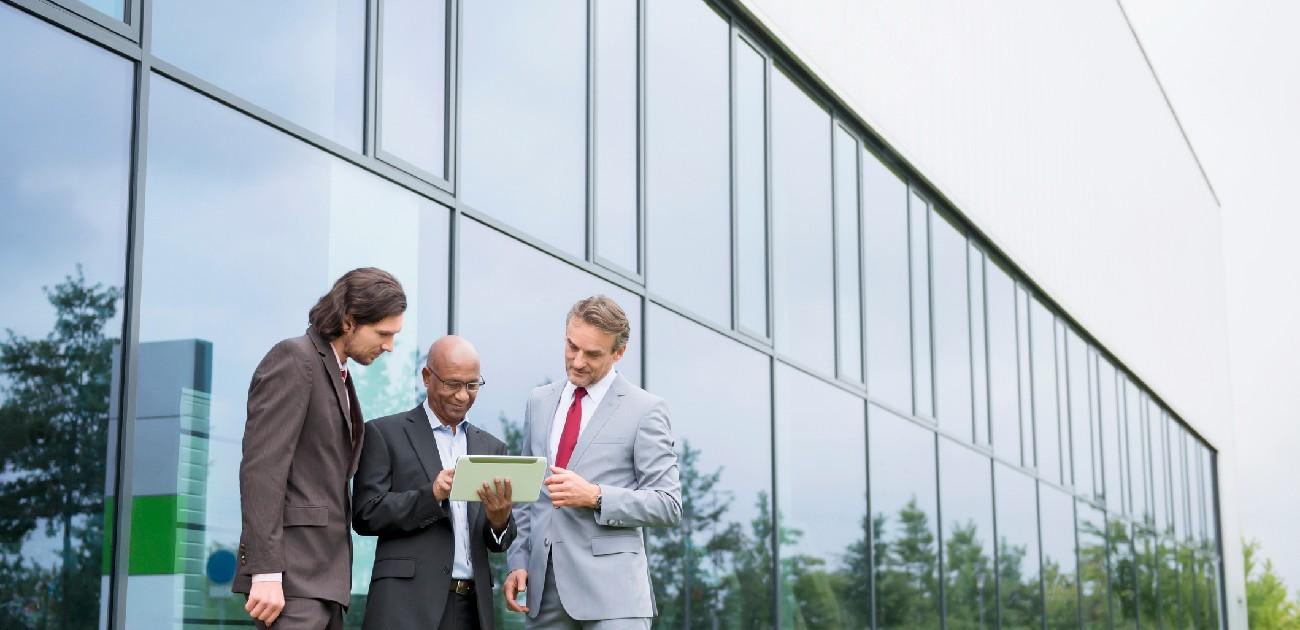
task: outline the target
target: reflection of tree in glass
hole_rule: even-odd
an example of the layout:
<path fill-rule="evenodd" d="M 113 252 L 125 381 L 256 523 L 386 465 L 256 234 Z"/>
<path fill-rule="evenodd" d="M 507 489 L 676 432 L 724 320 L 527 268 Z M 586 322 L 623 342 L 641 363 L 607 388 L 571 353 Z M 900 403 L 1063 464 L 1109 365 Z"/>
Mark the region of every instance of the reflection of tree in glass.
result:
<path fill-rule="evenodd" d="M 1105 533 L 1099 524 L 1086 519 L 1080 521 L 1078 526 L 1079 552 L 1079 567 L 1082 597 L 1081 602 L 1081 615 L 1085 628 L 1109 627 L 1110 622 L 1109 605 L 1107 589 L 1108 578 L 1107 571 L 1107 553 Z"/>
<path fill-rule="evenodd" d="M 929 628 L 938 626 L 939 606 L 939 594 L 937 573 L 938 561 L 935 537 L 928 522 L 928 516 L 919 506 L 914 494 L 897 514 L 897 524 L 890 527 L 891 535 L 885 536 L 889 518 L 883 513 L 875 514 L 872 521 L 874 541 L 877 611 L 877 628 Z"/>
<path fill-rule="evenodd" d="M 57 312 L 53 329 L 44 339 L 32 340 L 7 330 L 7 339 L 0 343 L 0 365 L 5 396 L 0 411 L 0 560 L 0 628 L 89 628 L 98 625 L 98 606 L 87 604 L 99 601 L 103 553 L 103 531 L 106 448 L 112 367 L 112 350 L 115 339 L 104 336 L 104 325 L 115 316 L 119 289 L 87 284 L 79 264 L 75 274 L 44 293 Z M 26 563 L 21 553 L 24 540 L 35 531 L 62 539 L 60 565 L 45 568 Z"/>
<path fill-rule="evenodd" d="M 994 627 L 996 616 L 994 577 L 992 571 L 992 561 L 978 535 L 976 524 L 972 520 L 964 524 L 955 524 L 945 543 L 945 586 L 947 627 L 956 630 Z"/>
<path fill-rule="evenodd" d="M 1109 521 L 1108 526 L 1108 536 L 1111 552 L 1110 560 L 1111 568 L 1111 590 L 1116 626 L 1125 625 L 1130 627 L 1136 624 L 1138 619 L 1139 593 L 1138 568 L 1133 542 L 1130 538 L 1128 525 L 1118 521 Z"/>
<path fill-rule="evenodd" d="M 1043 585 L 1045 597 L 1045 611 L 1048 628 L 1071 628 L 1078 626 L 1078 614 L 1076 572 L 1074 566 L 1062 566 L 1056 559 L 1045 556 L 1043 560 Z"/>
<path fill-rule="evenodd" d="M 1026 564 L 1027 547 L 1023 545 L 1012 545 L 1007 538 L 1002 537 L 997 560 L 1001 607 L 1001 627 L 1005 629 L 1024 629 L 1041 627 L 1042 608 L 1040 594 L 1040 582 L 1036 573 L 1038 558 L 1030 558 L 1028 568 Z M 1026 567 L 1030 571 L 1026 575 Z"/>

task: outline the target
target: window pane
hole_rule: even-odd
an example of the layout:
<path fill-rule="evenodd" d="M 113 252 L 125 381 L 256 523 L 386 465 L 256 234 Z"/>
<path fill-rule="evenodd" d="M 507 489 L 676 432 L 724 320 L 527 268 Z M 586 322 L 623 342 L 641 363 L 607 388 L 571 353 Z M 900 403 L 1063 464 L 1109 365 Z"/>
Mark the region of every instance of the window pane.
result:
<path fill-rule="evenodd" d="M 947 626 L 951 628 L 992 628 L 996 626 L 995 578 L 993 573 L 994 543 L 991 460 L 985 456 L 958 445 L 945 438 L 939 438 L 940 500 L 943 518 L 944 593 Z"/>
<path fill-rule="evenodd" d="M 1139 627 L 1144 628 L 1157 628 L 1158 594 L 1156 579 L 1158 571 L 1158 560 L 1154 534 L 1144 528 L 1135 528 L 1135 562 L 1138 585 L 1138 605 Z"/>
<path fill-rule="evenodd" d="M 120 21 L 124 20 L 125 6 L 125 0 L 80 0 L 85 4 L 94 8 L 99 11 Z"/>
<path fill-rule="evenodd" d="M 837 124 L 835 128 L 834 225 L 836 300 L 836 321 L 838 333 L 838 375 L 842 378 L 859 383 L 863 380 L 861 277 L 858 181 L 858 145 L 856 140 Z"/>
<path fill-rule="evenodd" d="M 1030 333 L 1029 300 L 1027 290 L 1022 286 L 1017 285 L 1015 292 L 1016 297 L 1017 349 L 1021 443 L 1021 465 L 1033 468 L 1036 461 L 1036 431 L 1034 421 L 1033 388 L 1033 372 L 1031 358 L 1032 343 Z"/>
<path fill-rule="evenodd" d="M 972 406 L 972 386 L 967 251 L 967 241 L 959 228 L 943 215 L 933 212 L 930 220 L 932 237 L 933 316 L 935 393 L 935 414 L 941 426 L 968 439 L 973 439 Z"/>
<path fill-rule="evenodd" d="M 594 166 L 596 249 L 599 256 L 629 271 L 638 272 L 638 192 L 637 169 L 638 159 L 637 128 L 638 102 L 637 35 L 638 13 L 636 0 L 607 0 L 592 5 L 595 19 L 594 122 L 595 155 Z"/>
<path fill-rule="evenodd" d="M 1078 602 L 1073 500 L 1070 496 L 1045 483 L 1040 483 L 1041 528 L 1046 621 L 1047 628 L 1078 628 Z"/>
<path fill-rule="evenodd" d="M 1119 512 L 1132 513 L 1127 483 L 1129 471 L 1125 437 L 1127 433 L 1120 412 L 1120 401 L 1117 389 L 1117 373 L 1115 367 L 1106 358 L 1098 356 L 1097 360 L 1098 368 L 1099 413 L 1098 418 L 1102 435 L 1104 474 L 1104 498 L 1109 512 L 1113 514 Z"/>
<path fill-rule="evenodd" d="M 934 405 L 931 342 L 930 280 L 929 223 L 929 204 L 913 192 L 909 197 L 909 230 L 911 273 L 911 318 L 913 393 L 913 413 L 919 416 L 934 417 Z"/>
<path fill-rule="evenodd" d="M 1148 431 L 1151 444 L 1153 503 L 1154 521 L 1157 533 L 1163 536 L 1169 534 L 1172 526 L 1169 520 L 1169 491 L 1167 453 L 1167 441 L 1165 435 L 1166 424 L 1163 412 L 1152 399 L 1147 398 Z"/>
<path fill-rule="evenodd" d="M 152 51 L 162 59 L 294 123 L 358 152 L 362 150 L 366 10 L 364 0 L 345 0 L 335 3 L 319 3 L 312 0 L 287 0 L 280 2 L 261 2 L 254 0 L 157 0 L 151 5 Z"/>
<path fill-rule="evenodd" d="M 999 463 L 994 465 L 997 524 L 999 542 L 997 558 L 1002 628 L 1024 629 L 1041 627 L 1042 611 L 1036 484 L 1032 477 Z"/>
<path fill-rule="evenodd" d="M 1054 330 L 1056 351 L 1057 397 L 1061 467 L 1061 483 L 1072 485 L 1072 464 L 1073 456 L 1069 416 L 1070 412 L 1069 407 L 1066 330 L 1063 321 L 1058 317 L 1055 322 Z"/>
<path fill-rule="evenodd" d="M 903 181 L 879 161 L 875 155 L 864 151 L 862 158 L 862 191 L 864 202 L 864 271 L 866 278 L 866 334 L 868 391 L 873 398 L 904 411 L 910 410 L 912 397 L 910 326 L 910 310 L 908 240 L 908 191 Z"/>
<path fill-rule="evenodd" d="M 876 628 L 934 628 L 939 626 L 939 603 L 935 455 L 935 437 L 933 433 L 872 404 L 869 408 L 869 436 L 870 494 L 874 548 L 874 577 L 876 601 Z"/>
<path fill-rule="evenodd" d="M 1108 521 L 1108 535 L 1111 571 L 1111 610 L 1115 629 L 1136 629 L 1138 621 L 1139 592 L 1137 559 L 1135 553 L 1134 540 L 1130 526 L 1123 521 L 1112 519 Z"/>
<path fill-rule="evenodd" d="M 773 72 L 771 96 L 772 110 L 771 128 L 774 259 L 774 339 L 777 350 L 814 369 L 834 374 L 835 360 L 834 267 L 832 239 L 831 127 L 829 115 L 782 72 Z"/>
<path fill-rule="evenodd" d="M 970 293 L 971 364 L 973 385 L 972 407 L 974 418 L 974 438 L 977 443 L 990 444 L 988 356 L 986 341 L 985 276 L 985 254 L 972 242 L 968 249 L 968 270 Z"/>
<path fill-rule="evenodd" d="M 651 292 L 717 323 L 730 323 L 731 315 L 729 73 L 730 25 L 700 0 L 657 0 L 646 3 L 646 230 L 646 279 Z"/>
<path fill-rule="evenodd" d="M 1081 612 L 1084 628 L 1093 629 L 1104 629 L 1110 627 L 1110 622 L 1106 527 L 1105 514 L 1100 510 L 1081 501 L 1076 503 L 1078 523 Z"/>
<path fill-rule="evenodd" d="M 437 177 L 445 178 L 447 82 L 447 8 L 445 0 L 384 0 L 380 5 L 380 33 L 381 61 L 379 65 L 379 142 L 382 150 Z"/>
<path fill-rule="evenodd" d="M 684 511 L 680 527 L 645 529 L 652 552 L 650 561 L 659 613 L 657 625 L 668 628 L 709 627 L 763 628 L 771 626 L 771 412 L 769 358 L 659 307 L 651 305 L 648 316 L 647 384 L 651 391 L 667 400 L 672 410 L 672 426 L 677 439 Z M 716 365 L 727 365 L 727 379 L 717 379 Z M 738 436 L 742 436 L 746 448 L 736 449 Z"/>
<path fill-rule="evenodd" d="M 1149 487 L 1147 481 L 1149 477 L 1148 458 L 1149 448 L 1139 391 L 1127 376 L 1121 376 L 1123 400 L 1123 407 L 1128 439 L 1128 462 L 1131 483 L 1132 513 L 1139 522 L 1147 524 L 1150 518 L 1149 495 Z"/>
<path fill-rule="evenodd" d="M 587 23 L 586 3 L 579 0 L 540 3 L 524 0 L 500 2 L 467 2 L 462 4 L 459 194 L 469 206 L 581 259 L 586 257 L 586 187 Z"/>
<path fill-rule="evenodd" d="M 1076 492 L 1086 497 L 1092 497 L 1096 491 L 1094 485 L 1092 411 L 1089 399 L 1089 347 L 1073 329 L 1067 329 L 1065 349 L 1067 360 L 1067 389 L 1070 435 L 1069 442 L 1073 450 L 1073 482 Z"/>
<path fill-rule="evenodd" d="M 5 220 L 0 235 L 0 300 L 6 306 L 0 320 L 0 497 L 0 595 L 0 626 L 94 628 L 105 623 L 114 497 L 120 352 L 122 338 L 132 115 L 132 67 L 129 62 L 7 6 L 0 10 L 0 97 L 0 212 Z"/>
<path fill-rule="evenodd" d="M 157 76 L 152 78 L 141 296 L 139 371 L 134 453 L 132 556 L 148 556 L 148 567 L 132 572 L 127 592 L 128 627 L 172 627 L 178 614 L 195 619 L 246 619 L 242 599 L 228 595 L 229 584 L 210 587 L 204 568 L 209 555 L 234 551 L 240 535 L 239 488 L 227 481 L 238 477 L 249 377 L 270 347 L 281 339 L 302 334 L 308 309 L 342 272 L 369 264 L 393 272 L 408 293 L 408 308 L 395 351 L 369 366 L 350 366 L 364 417 L 372 418 L 410 409 L 419 398 L 418 370 L 425 347 L 446 330 L 448 210 Z M 353 609 L 363 611 L 376 539 L 354 536 Z M 248 326 L 248 305 L 256 305 L 258 326 Z M 375 224 L 385 226 L 385 238 L 373 238 Z"/>
<path fill-rule="evenodd" d="M 782 628 L 844 628 L 865 627 L 870 617 L 870 585 L 862 577 L 869 574 L 870 563 L 866 492 L 864 400 L 780 363 L 776 372 L 776 422 L 779 517 L 781 532 Z"/>
<path fill-rule="evenodd" d="M 1206 589 L 1209 594 L 1207 598 L 1207 622 L 1204 627 L 1216 628 L 1221 626 L 1221 592 L 1219 582 L 1222 560 L 1219 554 L 1217 494 L 1215 483 L 1215 455 L 1202 444 L 1200 448 L 1204 461 L 1202 472 L 1206 499 L 1205 532 L 1202 542 L 1204 556 L 1206 560 L 1203 571 Z"/>
<path fill-rule="evenodd" d="M 1036 298 L 1030 298 L 1030 334 L 1031 342 L 1033 407 L 1037 447 L 1037 467 L 1042 475 L 1055 482 L 1061 482 L 1057 395 L 1057 381 L 1054 334 L 1055 320 L 1051 312 Z"/>
<path fill-rule="evenodd" d="M 1019 399 L 1016 297 L 1014 282 L 1004 268 L 990 259 L 986 264 L 985 285 L 988 340 L 988 360 L 989 404 L 993 447 L 998 455 L 1012 462 L 1020 462 L 1021 443 Z"/>
<path fill-rule="evenodd" d="M 768 286 L 766 162 L 766 62 L 762 56 L 741 39 L 737 41 L 735 63 L 735 159 L 737 279 L 738 327 L 761 337 L 769 336 L 768 315 Z"/>

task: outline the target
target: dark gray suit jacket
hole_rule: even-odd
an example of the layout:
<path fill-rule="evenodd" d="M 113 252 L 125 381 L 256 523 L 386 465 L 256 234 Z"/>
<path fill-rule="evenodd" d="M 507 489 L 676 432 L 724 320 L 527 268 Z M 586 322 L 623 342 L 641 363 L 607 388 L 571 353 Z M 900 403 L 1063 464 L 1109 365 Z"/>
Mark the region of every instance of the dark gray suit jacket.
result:
<path fill-rule="evenodd" d="M 448 597 L 455 543 L 449 502 L 435 500 L 431 482 L 444 467 L 427 414 L 421 404 L 410 411 L 373 420 L 365 425 L 366 440 L 354 484 L 354 528 L 359 534 L 379 536 L 363 627 L 368 629 L 425 630 L 438 627 Z M 469 502 L 467 512 L 470 540 L 470 553 L 480 625 L 486 630 L 493 630 L 492 579 L 487 552 L 505 552 L 517 533 L 512 516 L 500 545 L 496 544 L 480 502 Z M 505 455 L 505 443 L 466 421 L 461 425 L 466 432 L 468 454 Z"/>
<path fill-rule="evenodd" d="M 352 550 L 350 532 L 351 506 L 347 481 L 355 470 L 363 436 L 363 417 L 350 379 L 345 386 L 340 378 L 337 360 L 327 341 L 310 327 L 305 335 L 276 343 L 257 367 L 250 383 L 240 476 L 242 528 L 233 592 L 248 593 L 253 574 L 283 572 L 284 596 L 335 601 L 346 607 L 350 599 Z"/>

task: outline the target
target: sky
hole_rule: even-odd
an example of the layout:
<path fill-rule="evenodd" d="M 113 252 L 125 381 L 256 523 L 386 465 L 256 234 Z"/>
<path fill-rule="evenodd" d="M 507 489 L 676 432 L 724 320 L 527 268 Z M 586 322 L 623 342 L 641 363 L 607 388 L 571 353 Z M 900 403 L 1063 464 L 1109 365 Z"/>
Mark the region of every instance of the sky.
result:
<path fill-rule="evenodd" d="M 1295 254 L 1300 233 L 1300 202 L 1293 185 L 1300 173 L 1300 41 L 1293 32 L 1300 19 L 1300 3 L 1277 0 L 1122 0 L 1122 4 L 1221 203 L 1235 434 L 1238 509 L 1244 537 L 1257 539 L 1294 595 L 1300 599 L 1300 537 L 1295 534 L 1300 517 L 1300 382 L 1300 257 Z"/>

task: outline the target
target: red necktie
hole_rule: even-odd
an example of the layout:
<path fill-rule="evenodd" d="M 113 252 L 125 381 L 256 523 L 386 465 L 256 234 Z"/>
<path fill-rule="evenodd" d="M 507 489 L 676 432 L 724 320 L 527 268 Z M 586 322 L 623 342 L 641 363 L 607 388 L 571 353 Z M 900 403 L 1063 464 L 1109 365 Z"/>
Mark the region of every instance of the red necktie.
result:
<path fill-rule="evenodd" d="M 555 466 L 566 469 L 577 441 L 581 426 L 582 411 L 581 400 L 588 392 L 582 387 L 577 387 L 574 392 L 574 399 L 567 413 L 566 419 L 557 450 Z"/>

